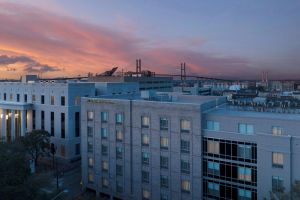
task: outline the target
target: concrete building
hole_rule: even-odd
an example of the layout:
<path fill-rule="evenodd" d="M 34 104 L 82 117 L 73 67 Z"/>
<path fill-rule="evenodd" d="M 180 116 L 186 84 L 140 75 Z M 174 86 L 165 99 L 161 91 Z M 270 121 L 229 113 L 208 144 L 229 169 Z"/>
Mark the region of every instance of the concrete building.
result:
<path fill-rule="evenodd" d="M 82 105 L 82 179 L 84 187 L 94 190 L 99 195 L 113 199 L 236 199 L 250 200 L 270 198 L 269 194 L 271 190 L 275 195 L 283 190 L 289 191 L 293 182 L 300 180 L 300 172 L 297 168 L 300 163 L 300 135 L 297 131 L 300 127 L 300 114 L 261 112 L 240 110 L 236 107 L 227 105 L 224 98 L 208 96 L 187 96 L 174 94 L 147 95 L 143 94 L 144 99 L 137 96 L 132 96 L 97 98 L 83 98 Z"/>

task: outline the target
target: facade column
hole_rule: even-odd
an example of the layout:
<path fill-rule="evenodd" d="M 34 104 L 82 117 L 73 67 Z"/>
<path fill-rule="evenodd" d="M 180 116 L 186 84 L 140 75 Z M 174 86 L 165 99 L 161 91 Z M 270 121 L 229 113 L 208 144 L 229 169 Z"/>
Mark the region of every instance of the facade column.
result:
<path fill-rule="evenodd" d="M 15 110 L 11 110 L 11 141 L 12 143 L 15 139 Z"/>
<path fill-rule="evenodd" d="M 25 110 L 21 110 L 21 136 L 25 136 L 26 130 L 26 119 L 27 121 L 26 115 L 26 111 Z"/>
<path fill-rule="evenodd" d="M 2 109 L 1 114 L 1 139 L 4 143 L 6 140 L 6 109 Z"/>

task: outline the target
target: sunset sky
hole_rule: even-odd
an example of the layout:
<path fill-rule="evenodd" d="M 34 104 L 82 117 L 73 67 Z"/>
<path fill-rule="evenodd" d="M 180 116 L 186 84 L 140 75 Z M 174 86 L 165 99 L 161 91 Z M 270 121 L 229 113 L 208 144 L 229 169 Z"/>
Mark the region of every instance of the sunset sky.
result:
<path fill-rule="evenodd" d="M 38 74 L 44 77 L 85 75 L 89 72 L 99 73 L 116 66 L 124 70 L 135 70 L 135 58 L 142 58 L 142 68 L 164 73 L 180 74 L 180 62 L 187 62 L 187 74 L 197 74 L 202 76 L 234 78 L 258 79 L 262 71 L 268 71 L 271 79 L 300 79 L 300 0 L 211 0 L 207 1 L 193 0 L 118 0 L 8 0 L 0 0 L 0 78 L 18 78 L 25 73 Z"/>

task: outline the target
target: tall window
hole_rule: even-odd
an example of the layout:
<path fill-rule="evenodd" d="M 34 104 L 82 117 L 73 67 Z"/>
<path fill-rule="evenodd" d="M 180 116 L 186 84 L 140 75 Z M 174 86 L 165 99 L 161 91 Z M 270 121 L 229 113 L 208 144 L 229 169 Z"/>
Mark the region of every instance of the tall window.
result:
<path fill-rule="evenodd" d="M 206 123 L 207 123 L 206 126 L 208 130 L 219 131 L 220 130 L 220 126 L 219 122 L 213 121 L 208 120 Z"/>
<path fill-rule="evenodd" d="M 92 142 L 88 142 L 87 145 L 87 149 L 88 153 L 93 153 L 93 143 Z"/>
<path fill-rule="evenodd" d="M 65 113 L 61 113 L 61 138 L 65 138 Z"/>
<path fill-rule="evenodd" d="M 32 125 L 34 131 L 36 128 L 36 111 L 34 110 L 32 110 Z"/>
<path fill-rule="evenodd" d="M 80 104 L 80 100 L 81 102 L 80 96 L 76 96 L 74 100 L 74 102 L 75 106 L 81 105 Z"/>
<path fill-rule="evenodd" d="M 54 113 L 55 112 L 51 112 L 50 116 L 51 114 L 50 119 L 51 117 L 51 129 L 50 133 L 51 131 L 51 136 L 54 136 L 55 132 L 54 134 L 55 129 L 54 131 L 55 125 L 55 123 L 54 116 L 55 118 Z"/>
<path fill-rule="evenodd" d="M 181 132 L 185 133 L 189 133 L 191 130 L 191 124 L 190 120 L 182 119 L 180 122 L 180 128 Z"/>
<path fill-rule="evenodd" d="M 149 165 L 150 161 L 150 153 L 146 152 L 142 152 L 142 164 Z"/>
<path fill-rule="evenodd" d="M 93 137 L 93 127 L 88 126 L 87 129 L 87 136 L 89 137 Z"/>
<path fill-rule="evenodd" d="M 146 189 L 143 189 L 142 192 L 142 199 L 145 200 L 149 200 L 150 198 L 150 191 Z"/>
<path fill-rule="evenodd" d="M 145 146 L 149 146 L 150 140 L 150 139 L 149 135 L 145 134 L 142 134 L 142 145 Z"/>
<path fill-rule="evenodd" d="M 160 167 L 166 169 L 168 169 L 168 165 L 169 161 L 168 163 L 168 157 L 164 156 L 160 156 Z"/>
<path fill-rule="evenodd" d="M 56 97 L 52 96 L 50 98 L 50 103 L 51 105 L 55 105 L 55 98 Z"/>
<path fill-rule="evenodd" d="M 182 180 L 181 183 L 181 190 L 184 192 L 190 193 L 191 189 L 191 185 L 189 180 Z"/>
<path fill-rule="evenodd" d="M 45 112 L 43 111 L 41 111 L 41 129 L 44 130 L 45 130 Z"/>
<path fill-rule="evenodd" d="M 45 104 L 45 96 L 43 95 L 41 95 L 41 104 Z"/>
<path fill-rule="evenodd" d="M 238 199 L 241 200 L 251 200 L 252 199 L 252 195 L 251 191 L 243 189 L 238 189 Z"/>
<path fill-rule="evenodd" d="M 212 182 L 208 182 L 208 194 L 214 196 L 219 196 L 220 192 L 220 185 Z"/>
<path fill-rule="evenodd" d="M 191 173 L 190 172 L 190 165 L 189 161 L 181 160 L 181 172 L 187 174 Z"/>
<path fill-rule="evenodd" d="M 36 100 L 36 96 L 34 95 L 32 95 L 32 102 L 33 104 Z"/>
<path fill-rule="evenodd" d="M 107 146 L 102 144 L 101 147 L 101 153 L 103 156 L 107 156 L 108 154 L 108 147 Z"/>
<path fill-rule="evenodd" d="M 278 136 L 283 134 L 283 129 L 281 127 L 277 126 L 273 126 L 272 129 L 272 135 Z"/>
<path fill-rule="evenodd" d="M 75 137 L 79 137 L 80 135 L 80 112 L 75 112 Z"/>
<path fill-rule="evenodd" d="M 184 153 L 190 153 L 190 142 L 185 140 L 181 140 L 181 152 Z"/>
<path fill-rule="evenodd" d="M 116 190 L 118 193 L 122 193 L 123 191 L 123 183 L 122 182 L 117 180 L 116 183 Z"/>
<path fill-rule="evenodd" d="M 273 167 L 279 168 L 283 168 L 284 162 L 283 153 L 276 152 L 272 152 L 272 161 Z"/>
<path fill-rule="evenodd" d="M 93 167 L 94 166 L 94 162 L 92 157 L 88 157 L 88 167 Z"/>
<path fill-rule="evenodd" d="M 104 123 L 108 122 L 108 112 L 101 112 L 101 122 Z"/>
<path fill-rule="evenodd" d="M 272 191 L 275 192 L 283 192 L 284 190 L 283 182 L 283 178 L 282 178 L 278 176 L 272 176 Z"/>
<path fill-rule="evenodd" d="M 168 130 L 168 119 L 165 117 L 161 117 L 160 120 L 160 130 Z"/>
<path fill-rule="evenodd" d="M 123 176 L 123 166 L 118 164 L 116 166 L 116 175 L 119 176 Z"/>
<path fill-rule="evenodd" d="M 247 181 L 251 181 L 251 175 L 252 177 L 251 168 L 243 167 L 238 167 L 238 179 L 241 180 Z"/>
<path fill-rule="evenodd" d="M 93 183 L 94 181 L 94 177 L 93 172 L 88 172 L 88 181 L 89 183 Z"/>
<path fill-rule="evenodd" d="M 116 123 L 117 124 L 122 124 L 123 122 L 123 114 L 121 113 L 116 113 L 115 117 Z"/>
<path fill-rule="evenodd" d="M 123 151 L 122 147 L 116 147 L 116 158 L 118 159 L 122 159 L 123 157 Z"/>
<path fill-rule="evenodd" d="M 108 137 L 108 129 L 106 128 L 101 128 L 101 138 L 103 139 L 107 139 Z"/>
<path fill-rule="evenodd" d="M 218 154 L 220 153 L 220 143 L 217 141 L 208 140 L 207 143 L 207 153 Z"/>
<path fill-rule="evenodd" d="M 108 161 L 102 161 L 102 171 L 108 171 L 109 170 L 109 166 Z"/>
<path fill-rule="evenodd" d="M 142 116 L 141 119 L 141 127 L 144 128 L 149 128 L 150 126 L 150 117 L 146 116 Z"/>
<path fill-rule="evenodd" d="M 161 175 L 160 178 L 160 183 L 161 187 L 163 187 L 168 188 L 169 184 L 168 176 L 164 175 Z"/>
<path fill-rule="evenodd" d="M 122 142 L 124 137 L 123 136 L 123 132 L 120 130 L 116 130 L 116 139 L 118 142 Z"/>
<path fill-rule="evenodd" d="M 208 160 L 207 165 L 208 173 L 210 174 L 219 175 L 220 173 L 220 164 L 215 162 L 209 161 Z"/>
<path fill-rule="evenodd" d="M 79 155 L 80 153 L 80 143 L 76 144 L 75 145 L 75 155 Z"/>
<path fill-rule="evenodd" d="M 244 145 L 240 144 L 238 145 L 237 154 L 239 158 L 250 159 L 252 158 L 252 149 L 251 145 Z"/>
<path fill-rule="evenodd" d="M 109 182 L 108 178 L 104 177 L 102 177 L 102 187 L 107 188 L 109 187 Z"/>
<path fill-rule="evenodd" d="M 88 111 L 87 114 L 87 120 L 89 121 L 93 121 L 94 117 L 94 112 L 92 111 Z"/>
<path fill-rule="evenodd" d="M 160 145 L 161 149 L 168 149 L 169 145 L 168 138 L 166 137 L 160 137 Z"/>
<path fill-rule="evenodd" d="M 20 102 L 20 94 L 17 94 L 17 102 Z"/>
<path fill-rule="evenodd" d="M 61 145 L 61 156 L 64 157 L 65 157 L 65 146 L 63 145 Z"/>
<path fill-rule="evenodd" d="M 3 95 L 3 100 L 6 101 L 7 97 L 5 92 Z"/>
<path fill-rule="evenodd" d="M 246 124 L 240 123 L 239 126 L 239 133 L 243 134 L 247 134 L 250 135 L 254 133 L 254 126 L 250 124 Z"/>
<path fill-rule="evenodd" d="M 142 173 L 142 182 L 145 183 L 149 183 L 150 176 L 148 171 L 143 170 Z"/>
<path fill-rule="evenodd" d="M 24 94 L 24 101 L 26 104 L 28 100 L 27 99 L 27 94 Z"/>
<path fill-rule="evenodd" d="M 65 96 L 61 96 L 61 106 L 65 106 Z"/>

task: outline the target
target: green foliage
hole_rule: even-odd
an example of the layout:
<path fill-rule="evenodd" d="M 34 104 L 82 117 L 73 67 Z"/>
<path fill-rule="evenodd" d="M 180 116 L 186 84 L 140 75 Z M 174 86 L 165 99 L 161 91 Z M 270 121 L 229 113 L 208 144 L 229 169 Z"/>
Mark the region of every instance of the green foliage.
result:
<path fill-rule="evenodd" d="M 50 147 L 50 133 L 44 130 L 33 130 L 33 131 L 26 134 L 27 135 L 21 138 L 21 142 L 24 146 L 27 153 L 30 155 L 31 159 L 35 161 L 35 165 L 39 164 L 37 162 L 40 157 L 48 156 L 49 155 Z"/>

